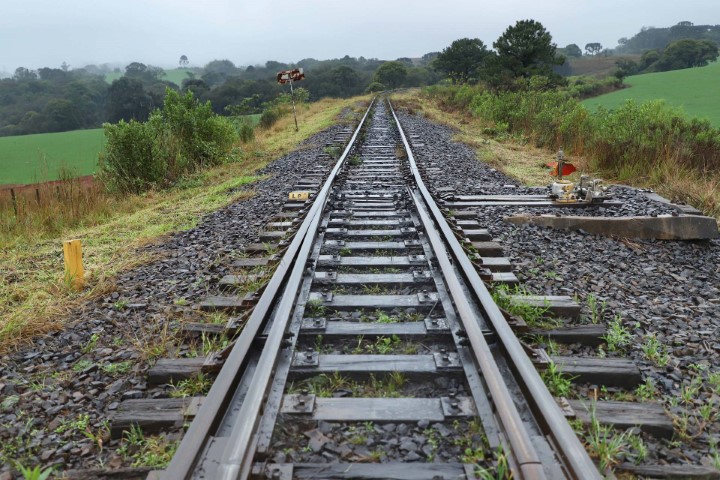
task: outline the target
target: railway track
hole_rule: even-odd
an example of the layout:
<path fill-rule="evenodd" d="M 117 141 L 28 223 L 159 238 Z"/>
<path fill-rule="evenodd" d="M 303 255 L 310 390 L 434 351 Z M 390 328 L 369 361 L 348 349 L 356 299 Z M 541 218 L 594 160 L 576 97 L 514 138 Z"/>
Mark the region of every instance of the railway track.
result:
<path fill-rule="evenodd" d="M 285 217 L 271 226 L 294 232 L 267 236 L 266 241 L 286 237 L 277 269 L 262 293 L 240 301 L 254 306 L 232 348 L 202 361 L 205 366 L 224 363 L 167 469 L 157 474 L 166 479 L 195 478 L 358 478 L 429 479 L 474 478 L 478 469 L 497 477 L 505 467 L 516 478 L 601 478 L 596 468 L 543 383 L 526 351 L 493 301 L 482 281 L 511 282 L 513 276 L 500 272 L 503 261 L 486 256 L 482 265 L 471 262 L 422 180 L 407 139 L 390 104 L 377 100 L 368 110 L 324 184 L 317 184 L 312 202 L 289 202 Z M 269 245 L 246 249 L 259 255 L 246 258 L 242 265 L 253 267 L 267 263 Z M 464 236 L 486 242 L 488 234 L 471 220 L 461 221 Z"/>

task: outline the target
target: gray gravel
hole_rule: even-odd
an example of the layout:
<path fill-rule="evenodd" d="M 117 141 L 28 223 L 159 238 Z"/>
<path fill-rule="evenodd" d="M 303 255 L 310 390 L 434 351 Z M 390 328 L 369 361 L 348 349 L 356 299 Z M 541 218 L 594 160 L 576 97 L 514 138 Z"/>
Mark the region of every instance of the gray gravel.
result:
<path fill-rule="evenodd" d="M 712 465 L 714 449 L 711 445 L 720 440 L 720 241 L 688 242 L 627 240 L 590 235 L 579 231 L 565 232 L 533 226 L 515 226 L 502 222 L 504 216 L 521 213 L 544 213 L 568 215 L 620 216 L 671 213 L 668 207 L 645 198 L 639 190 L 614 185 L 610 191 L 625 204 L 619 208 L 545 208 L 490 207 L 479 213 L 480 223 L 502 242 L 505 253 L 513 263 L 515 272 L 530 293 L 577 296 L 584 305 L 584 323 L 592 315 L 586 301 L 593 296 L 606 305 L 602 321 L 609 322 L 617 315 L 622 318 L 622 323 L 632 334 L 632 341 L 620 354 L 637 360 L 646 378 L 652 379 L 658 389 L 654 398 L 662 402 L 678 420 L 688 419 L 687 438 L 676 437 L 676 442 L 659 441 L 647 437 L 650 462 Z M 423 146 L 412 150 L 418 162 L 437 162 L 442 171 L 429 180 L 433 188 L 453 188 L 457 193 L 480 194 L 539 193 L 538 189 L 524 187 L 478 160 L 470 147 L 451 141 L 452 129 L 431 123 L 422 117 L 400 113 L 406 133 L 418 135 Z M 667 353 L 667 363 L 650 361 L 641 349 L 653 335 Z M 609 354 L 591 348 L 579 348 L 574 352 L 588 355 Z M 682 390 L 690 393 L 688 402 L 681 399 Z M 693 378 L 699 386 L 697 393 L 692 390 Z M 581 396 L 587 391 L 578 387 L 576 395 Z M 710 415 L 706 420 L 702 418 L 702 408 Z"/>
<path fill-rule="evenodd" d="M 226 272 L 226 256 L 245 244 L 256 242 L 258 233 L 271 216 L 279 212 L 289 192 L 305 171 L 321 163 L 316 158 L 344 126 L 339 125 L 313 136 L 296 151 L 273 162 L 258 173 L 269 178 L 244 187 L 257 192 L 252 198 L 240 201 L 203 217 L 197 227 L 176 234 L 140 250 L 158 256 L 156 260 L 117 277 L 117 289 L 103 298 L 89 303 L 65 319 L 66 329 L 38 339 L 33 346 L 0 358 L 0 479 L 12 478 L 8 461 L 20 460 L 25 465 L 55 466 L 55 473 L 75 469 L 88 469 L 103 466 L 114 468 L 125 467 L 127 462 L 115 451 L 120 443 L 102 438 L 103 450 L 83 432 L 101 433 L 109 415 L 123 399 L 166 396 L 168 388 L 149 391 L 145 379 L 148 363 L 142 360 L 139 347 L 167 329 L 172 332 L 179 319 L 199 319 L 195 305 L 208 294 L 218 294 L 217 283 Z"/>

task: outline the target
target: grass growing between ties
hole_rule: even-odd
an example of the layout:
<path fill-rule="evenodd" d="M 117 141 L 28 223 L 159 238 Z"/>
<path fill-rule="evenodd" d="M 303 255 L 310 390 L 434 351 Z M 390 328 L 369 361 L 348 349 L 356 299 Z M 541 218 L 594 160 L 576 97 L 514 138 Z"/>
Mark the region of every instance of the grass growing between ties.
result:
<path fill-rule="evenodd" d="M 391 398 L 407 397 L 403 390 L 407 380 L 401 372 L 393 372 L 385 375 L 377 376 L 371 373 L 366 381 L 354 380 L 339 373 L 335 372 L 331 374 L 323 374 L 292 384 L 288 388 L 288 393 L 295 394 L 304 392 L 324 398 L 332 398 L 338 393 L 350 394 L 354 397 Z"/>
<path fill-rule="evenodd" d="M 231 161 L 192 174 L 168 190 L 151 190 L 142 194 L 98 196 L 94 201 L 100 207 L 87 210 L 77 209 L 79 215 L 56 222 L 49 222 L 54 216 L 52 212 L 24 214 L 29 208 L 34 208 L 33 199 L 28 199 L 16 217 L 10 203 L 0 201 L 0 278 L 0 352 L 15 348 L 37 336 L 62 327 L 67 314 L 85 301 L 106 294 L 114 289 L 113 278 L 120 273 L 154 259 L 150 254 L 137 251 L 139 247 L 156 242 L 165 234 L 195 227 L 203 215 L 239 200 L 252 196 L 252 191 L 239 189 L 258 180 L 257 171 L 273 160 L 296 149 L 302 141 L 336 123 L 338 115 L 345 109 L 359 110 L 359 99 L 324 100 L 298 108 L 299 131 L 295 133 L 293 116 L 284 116 L 268 129 L 258 129 L 252 142 L 235 144 Z M 82 239 L 86 287 L 81 293 L 73 292 L 63 281 L 62 241 L 71 238 Z"/>

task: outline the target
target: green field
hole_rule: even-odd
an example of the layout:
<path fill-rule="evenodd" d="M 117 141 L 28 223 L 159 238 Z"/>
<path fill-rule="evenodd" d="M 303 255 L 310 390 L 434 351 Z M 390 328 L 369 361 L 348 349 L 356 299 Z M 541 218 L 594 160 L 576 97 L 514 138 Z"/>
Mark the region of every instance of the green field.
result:
<path fill-rule="evenodd" d="M 717 91 L 720 86 L 720 61 L 704 67 L 679 70 L 667 72 L 646 74 L 628 77 L 624 82 L 631 87 L 587 100 L 582 103 L 589 108 L 594 108 L 600 105 L 610 109 L 617 107 L 629 99 L 641 102 L 659 99 L 665 100 L 669 105 L 682 108 L 688 116 L 707 119 L 715 126 L 720 128 L 720 96 Z"/>
<path fill-rule="evenodd" d="M 60 174 L 63 169 L 77 176 L 88 175 L 94 173 L 97 165 L 98 154 L 103 148 L 105 141 L 103 129 L 93 129 L 54 133 L 40 134 L 6 137 L 0 137 L 0 185 L 7 184 L 23 184 L 58 179 Z"/>
<path fill-rule="evenodd" d="M 176 84 L 176 85 L 181 86 L 184 79 L 188 77 L 190 73 L 194 73 L 193 70 L 195 69 L 181 68 L 177 68 L 175 69 L 165 70 L 165 75 L 160 78 L 162 80 L 166 80 Z M 125 72 L 113 72 L 105 75 L 106 82 L 110 83 L 115 80 L 123 76 Z"/>

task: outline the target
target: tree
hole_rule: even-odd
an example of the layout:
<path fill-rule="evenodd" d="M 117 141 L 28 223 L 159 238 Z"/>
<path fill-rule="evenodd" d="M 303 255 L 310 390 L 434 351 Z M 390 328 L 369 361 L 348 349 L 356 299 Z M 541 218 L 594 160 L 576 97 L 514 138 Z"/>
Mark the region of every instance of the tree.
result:
<path fill-rule="evenodd" d="M 158 67 L 148 65 L 138 62 L 133 62 L 125 67 L 125 77 L 134 78 L 139 80 L 145 84 L 149 84 L 154 83 L 158 80 L 160 76 L 164 75 L 164 70 Z"/>
<path fill-rule="evenodd" d="M 682 39 L 669 44 L 662 54 L 660 58 L 653 66 L 654 71 L 666 71 L 686 68 L 706 66 L 709 62 L 714 61 L 718 58 L 719 53 L 717 44 L 708 40 L 704 40 Z"/>
<path fill-rule="evenodd" d="M 392 89 L 399 87 L 404 81 L 407 74 L 407 68 L 402 63 L 394 61 L 390 61 L 382 64 L 375 73 L 374 77 L 374 81 L 382 84 Z"/>
<path fill-rule="evenodd" d="M 180 67 L 184 67 L 188 65 L 189 61 L 187 56 L 183 54 L 180 58 L 179 61 L 179 65 Z"/>
<path fill-rule="evenodd" d="M 639 65 L 635 61 L 623 58 L 621 58 L 615 62 L 618 69 L 612 74 L 621 81 L 626 77 L 637 73 L 639 69 Z"/>
<path fill-rule="evenodd" d="M 54 99 L 47 104 L 43 112 L 46 118 L 47 124 L 45 131 L 53 132 L 57 132 L 75 130 L 81 128 L 82 124 L 79 111 L 73 102 L 63 99 Z"/>
<path fill-rule="evenodd" d="M 602 51 L 602 47 L 601 43 L 595 42 L 591 43 L 586 43 L 585 48 L 587 54 L 592 56 L 596 55 Z"/>
<path fill-rule="evenodd" d="M 431 52 L 424 54 L 421 58 L 421 65 L 427 65 L 431 63 L 440 53 L 441 52 Z"/>
<path fill-rule="evenodd" d="M 573 43 L 566 46 L 564 50 L 564 54 L 569 57 L 581 57 L 582 55 L 582 51 L 578 45 Z"/>
<path fill-rule="evenodd" d="M 453 41 L 451 45 L 443 50 L 435 59 L 432 64 L 434 69 L 443 73 L 449 77 L 454 83 L 465 84 L 475 75 L 487 57 L 489 52 L 483 42 L 479 39 L 474 39 L 464 38 Z"/>
<path fill-rule="evenodd" d="M 13 77 L 15 80 L 22 81 L 36 80 L 37 76 L 36 72 L 28 69 L 24 67 L 18 67 L 15 71 Z"/>
<path fill-rule="evenodd" d="M 122 119 L 128 121 L 132 119 L 143 121 L 147 119 L 153 106 L 153 102 L 149 95 L 145 92 L 142 82 L 135 78 L 123 77 L 113 81 L 108 90 L 108 119 L 112 122 L 116 122 Z"/>
<path fill-rule="evenodd" d="M 233 62 L 224 58 L 223 60 L 214 60 L 205 65 L 204 70 L 207 72 L 218 72 L 222 73 L 229 74 L 235 73 L 237 69 Z"/>
<path fill-rule="evenodd" d="M 524 20 L 516 22 L 515 26 L 509 26 L 493 45 L 497 52 L 497 56 L 492 59 L 491 68 L 493 78 L 526 78 L 538 75 L 546 76 L 554 82 L 560 81 L 561 77 L 553 72 L 553 66 L 564 64 L 565 58 L 561 56 L 556 56 L 556 46 L 552 41 L 552 37 L 540 22 L 532 20 Z"/>
<path fill-rule="evenodd" d="M 656 50 L 648 50 L 641 56 L 640 63 L 640 70 L 647 70 L 655 63 L 660 59 L 661 55 L 660 51 Z"/>

